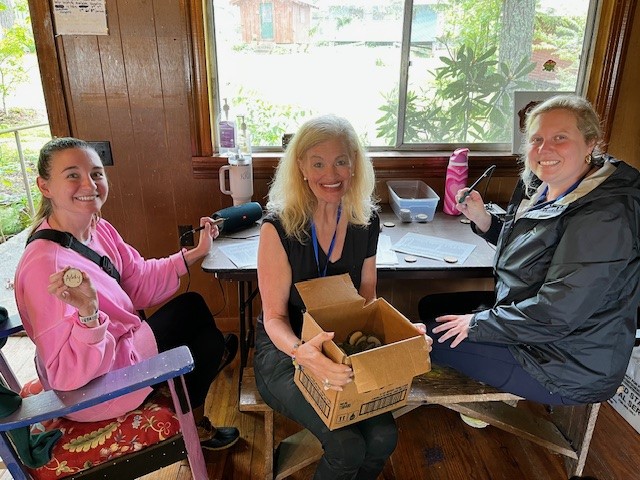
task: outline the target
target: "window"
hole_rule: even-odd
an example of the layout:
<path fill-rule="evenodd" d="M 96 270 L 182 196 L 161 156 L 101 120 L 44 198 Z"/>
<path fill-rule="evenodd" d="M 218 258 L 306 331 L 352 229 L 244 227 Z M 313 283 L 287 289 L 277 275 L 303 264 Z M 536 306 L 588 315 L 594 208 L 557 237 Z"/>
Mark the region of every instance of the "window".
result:
<path fill-rule="evenodd" d="M 323 113 L 334 113 L 350 119 L 369 149 L 444 150 L 456 144 L 472 145 L 475 150 L 508 151 L 512 147 L 513 91 L 584 91 L 597 1 L 593 0 L 387 0 L 210 0 L 209 12 L 212 17 L 216 68 L 210 83 L 218 98 L 228 100 L 230 116 L 244 115 L 256 149 L 273 150 L 280 147 L 283 133 L 292 133 L 306 118 Z M 218 110 L 216 120 L 223 119 L 224 113 Z"/>

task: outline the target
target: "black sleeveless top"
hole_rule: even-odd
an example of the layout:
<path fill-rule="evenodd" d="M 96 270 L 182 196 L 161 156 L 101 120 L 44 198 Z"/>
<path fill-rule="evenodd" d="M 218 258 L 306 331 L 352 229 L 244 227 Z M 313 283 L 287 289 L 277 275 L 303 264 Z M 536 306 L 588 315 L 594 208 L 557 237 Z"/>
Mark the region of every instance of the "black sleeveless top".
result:
<path fill-rule="evenodd" d="M 274 225 L 287 255 L 292 272 L 292 279 L 288 307 L 290 323 L 295 334 L 300 336 L 302 327 L 302 314 L 304 310 L 304 304 L 295 286 L 296 282 L 308 280 L 318 277 L 318 269 L 315 258 L 314 250 L 310 233 L 305 243 L 301 243 L 294 237 L 288 237 L 277 215 L 270 214 L 265 217 L 263 221 Z M 360 286 L 362 267 L 365 259 L 374 256 L 377 251 L 377 245 L 380 228 L 379 216 L 374 212 L 371 217 L 369 225 L 361 226 L 348 225 L 341 257 L 334 263 L 329 262 L 327 270 L 327 276 L 349 273 L 352 281 L 357 290 Z M 326 253 L 319 247 L 318 257 L 320 265 L 324 266 L 327 261 Z M 311 230 L 309 224 L 307 232 Z"/>

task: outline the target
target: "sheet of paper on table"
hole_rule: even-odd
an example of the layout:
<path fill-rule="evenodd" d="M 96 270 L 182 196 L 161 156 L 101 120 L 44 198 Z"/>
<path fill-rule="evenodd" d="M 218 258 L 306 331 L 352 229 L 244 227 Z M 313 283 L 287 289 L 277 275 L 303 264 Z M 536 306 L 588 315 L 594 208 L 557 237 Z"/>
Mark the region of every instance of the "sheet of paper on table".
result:
<path fill-rule="evenodd" d="M 394 265 L 398 264 L 398 258 L 396 252 L 392 248 L 391 236 L 386 235 L 379 235 L 377 248 L 376 261 L 376 265 Z"/>
<path fill-rule="evenodd" d="M 468 257 L 475 248 L 475 245 L 454 241 L 432 236 L 422 235 L 410 232 L 403 237 L 392 247 L 395 251 L 403 253 L 432 259 L 441 261 L 445 261 L 445 257 L 451 257 L 457 259 L 457 263 L 462 264 Z"/>
<path fill-rule="evenodd" d="M 254 268 L 257 266 L 258 238 L 254 239 L 249 239 L 236 244 L 224 245 L 219 246 L 219 250 L 227 256 L 231 262 L 239 268 Z"/>
<path fill-rule="evenodd" d="M 257 252 L 258 246 L 258 239 L 253 240 L 247 240 L 237 244 L 223 245 L 219 246 L 219 250 L 238 268 L 251 268 L 256 267 Z M 379 235 L 378 246 L 376 260 L 376 265 L 393 265 L 398 264 L 398 256 L 392 248 L 391 238 L 387 235 Z"/>

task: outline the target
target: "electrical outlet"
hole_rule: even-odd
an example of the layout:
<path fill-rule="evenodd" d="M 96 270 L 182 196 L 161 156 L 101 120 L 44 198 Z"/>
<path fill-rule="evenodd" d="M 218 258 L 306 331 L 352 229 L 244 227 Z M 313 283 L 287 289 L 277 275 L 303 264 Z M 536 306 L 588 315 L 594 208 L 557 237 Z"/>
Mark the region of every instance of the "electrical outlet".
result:
<path fill-rule="evenodd" d="M 89 141 L 88 144 L 95 149 L 99 156 L 104 166 L 113 166 L 114 164 L 110 145 L 110 141 Z"/>
<path fill-rule="evenodd" d="M 183 247 L 191 246 L 195 246 L 194 240 L 193 227 L 192 225 L 178 225 L 178 229 L 180 241 L 180 246 Z"/>

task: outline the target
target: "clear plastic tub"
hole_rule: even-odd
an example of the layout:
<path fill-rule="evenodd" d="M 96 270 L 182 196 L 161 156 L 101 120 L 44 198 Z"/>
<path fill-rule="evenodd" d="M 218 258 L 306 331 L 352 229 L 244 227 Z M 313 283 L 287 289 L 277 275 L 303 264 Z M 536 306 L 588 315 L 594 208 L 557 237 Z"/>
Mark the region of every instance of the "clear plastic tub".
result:
<path fill-rule="evenodd" d="M 408 209 L 411 213 L 411 219 L 415 220 L 416 215 L 424 213 L 427 217 L 427 221 L 432 221 L 440 197 L 425 183 L 419 180 L 394 180 L 387 182 L 389 193 L 389 201 L 392 208 L 399 219 L 403 220 L 400 209 Z"/>

